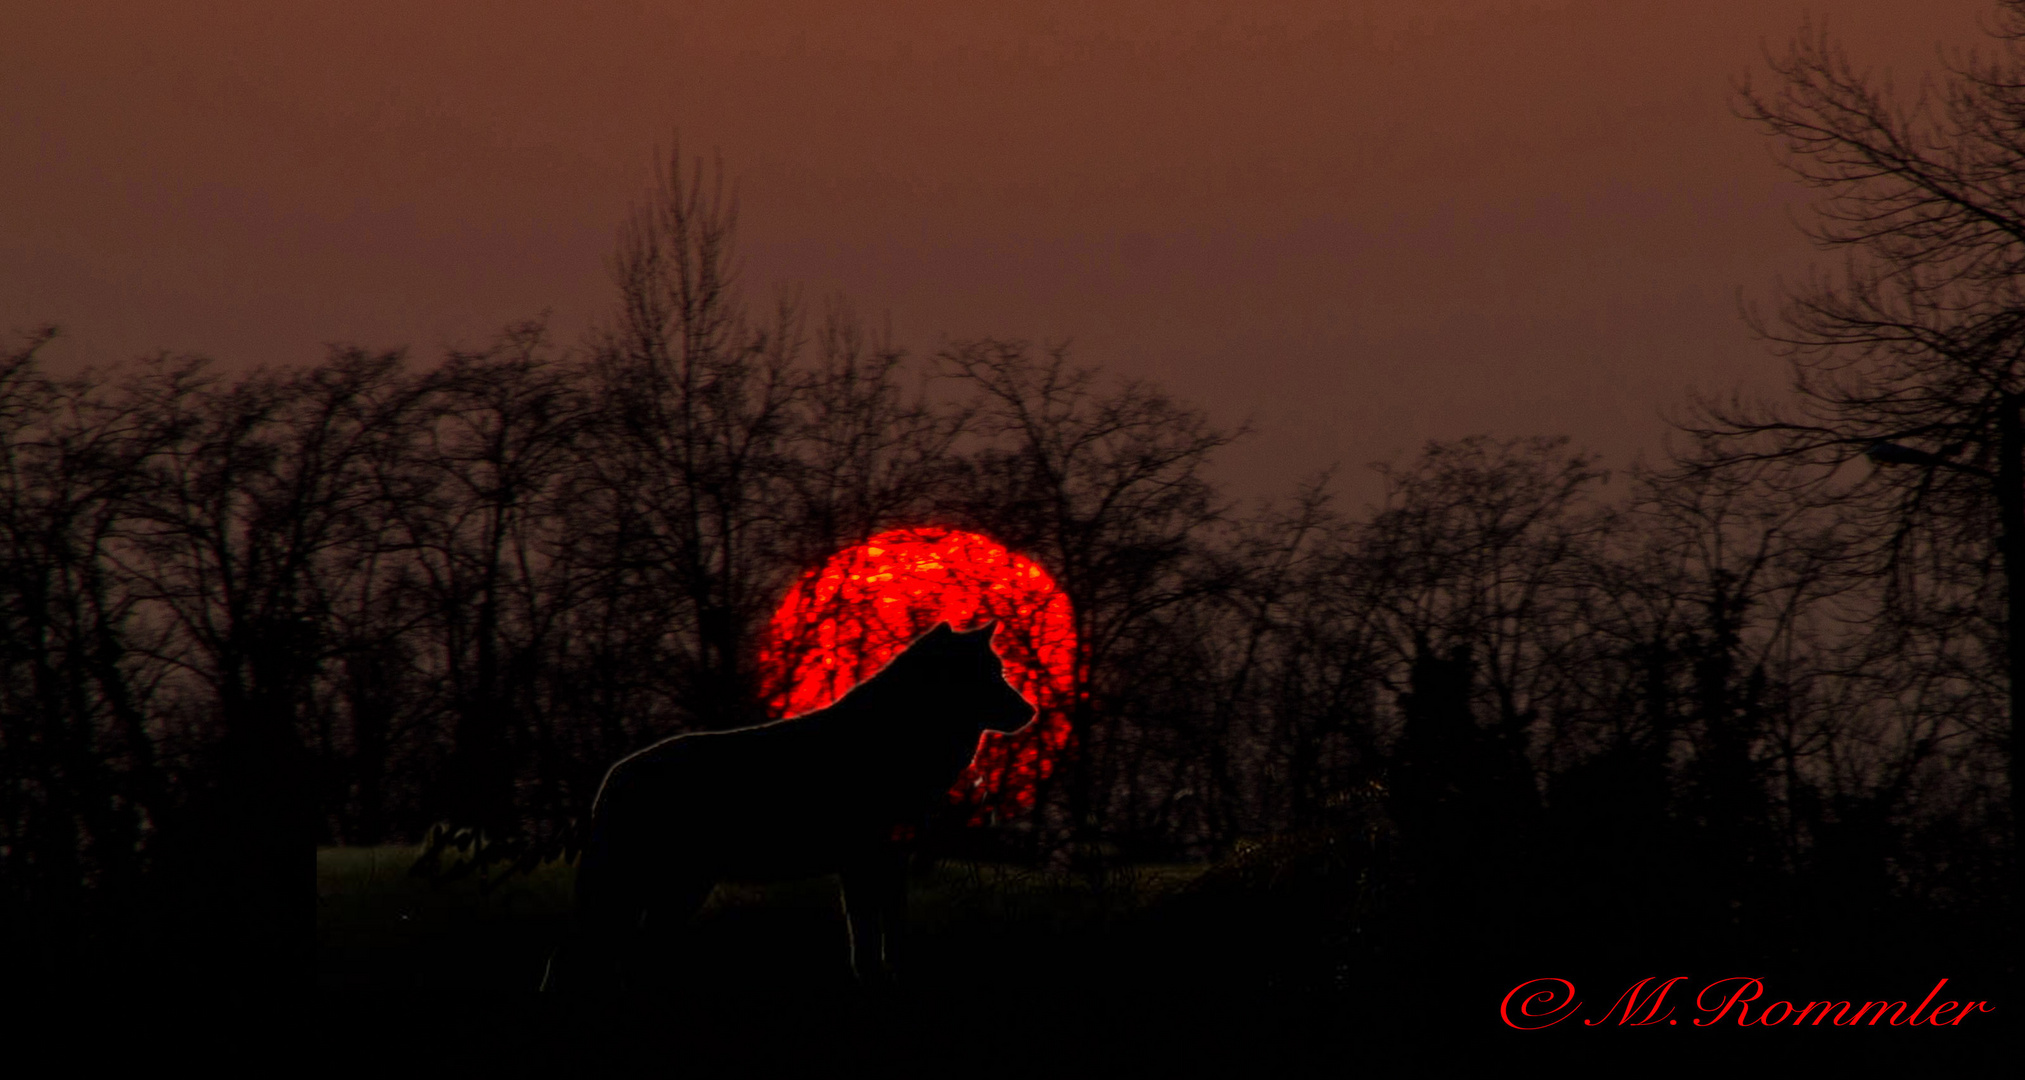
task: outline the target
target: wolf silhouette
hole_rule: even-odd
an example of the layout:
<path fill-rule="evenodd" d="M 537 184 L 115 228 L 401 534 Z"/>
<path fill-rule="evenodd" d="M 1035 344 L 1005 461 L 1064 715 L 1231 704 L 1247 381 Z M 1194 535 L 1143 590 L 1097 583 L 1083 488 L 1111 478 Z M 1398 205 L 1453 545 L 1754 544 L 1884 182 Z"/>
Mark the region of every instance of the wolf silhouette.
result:
<path fill-rule="evenodd" d="M 921 827 L 973 759 L 984 731 L 1017 731 L 1036 711 L 1004 678 L 1002 664 L 991 644 L 995 623 L 961 634 L 942 622 L 830 707 L 795 718 L 731 731 L 681 735 L 658 742 L 619 761 L 609 770 L 594 801 L 590 830 L 576 879 L 574 927 L 544 975 L 543 990 L 613 985 L 622 980 L 643 926 L 668 930 L 686 924 L 719 881 L 769 881 L 839 874 L 853 971 L 862 982 L 890 980 L 905 911 L 905 829 Z"/>

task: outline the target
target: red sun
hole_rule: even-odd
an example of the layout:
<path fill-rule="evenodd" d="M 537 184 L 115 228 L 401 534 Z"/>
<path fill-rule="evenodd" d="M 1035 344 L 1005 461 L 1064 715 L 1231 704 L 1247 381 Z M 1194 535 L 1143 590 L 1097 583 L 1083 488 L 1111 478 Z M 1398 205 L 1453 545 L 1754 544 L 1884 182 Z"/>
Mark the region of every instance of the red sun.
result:
<path fill-rule="evenodd" d="M 1070 737 L 1067 708 L 1073 688 L 1075 637 L 1068 598 L 1041 566 L 980 534 L 934 527 L 891 530 L 839 552 L 791 586 L 771 621 L 760 653 L 760 674 L 766 702 L 776 716 L 791 717 L 826 707 L 877 671 L 920 634 L 945 621 L 960 631 L 997 619 L 993 643 L 1004 663 L 1007 681 L 1038 709 L 1035 721 L 1015 734 L 985 733 L 976 758 L 951 793 L 952 801 L 968 805 L 976 822 L 993 813 L 1008 817 L 1032 809 L 1037 782 L 1049 775 Z"/>

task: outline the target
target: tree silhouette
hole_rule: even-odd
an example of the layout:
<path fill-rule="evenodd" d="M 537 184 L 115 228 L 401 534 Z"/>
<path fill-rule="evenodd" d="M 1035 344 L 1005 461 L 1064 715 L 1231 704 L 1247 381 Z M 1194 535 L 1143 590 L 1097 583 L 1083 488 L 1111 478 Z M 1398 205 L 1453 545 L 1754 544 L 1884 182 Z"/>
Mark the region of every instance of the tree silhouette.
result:
<path fill-rule="evenodd" d="M 2025 137 L 2015 122 L 2025 98 L 2025 4 L 2001 0 L 1994 27 L 1995 53 L 1953 56 L 1943 80 L 1907 105 L 1887 82 L 1855 69 L 1824 31 L 1806 26 L 1783 56 L 1770 59 L 1773 87 L 1741 86 L 1738 111 L 1782 142 L 1792 174 L 1823 193 L 1808 235 L 1821 247 L 1848 255 L 1839 276 L 1818 275 L 1788 296 L 1777 326 L 1755 316 L 1752 324 L 1788 358 L 1798 396 L 1790 411 L 1705 402 L 1688 428 L 1706 439 L 1692 468 L 1746 468 L 1794 492 L 1827 490 L 1867 512 L 1880 573 L 1900 585 L 1898 599 L 1914 607 L 1950 606 L 1988 629 L 1989 666 L 2006 686 L 2001 720 L 1979 729 L 2001 742 L 2008 757 L 2014 830 L 2025 795 L 2025 584 L 2025 445 L 2019 410 L 2025 399 L 2025 294 L 2018 285 L 2025 260 Z M 1876 465 L 1916 464 L 1912 469 L 1880 468 L 1855 484 L 1836 479 L 1838 467 L 1865 453 Z M 1986 590 L 1971 579 L 1994 563 L 2002 587 Z M 1964 602 L 1978 592 L 1993 603 Z"/>
<path fill-rule="evenodd" d="M 1207 531 L 1226 513 L 1204 471 L 1213 453 L 1237 437 L 1212 426 L 1202 413 L 1177 404 L 1149 384 L 1126 382 L 1106 392 L 1098 387 L 1095 370 L 1071 364 L 1065 346 L 1037 355 L 1026 342 L 986 340 L 955 343 L 940 356 L 948 373 L 976 393 L 975 445 L 964 464 L 962 516 L 1046 565 L 1068 598 L 1075 623 L 1077 696 L 1070 706 L 1070 728 L 1077 741 L 1066 768 L 1052 775 L 1061 785 L 1069 831 L 1086 838 L 1114 788 L 1117 743 L 1108 725 L 1121 714 L 1124 685 L 1109 681 L 1122 673 L 1126 656 L 1150 654 L 1159 617 L 1220 589 L 1201 560 Z M 1212 792 L 1229 788 L 1229 776 L 1217 776 Z M 1228 773 L 1212 761 L 1212 773 Z"/>
<path fill-rule="evenodd" d="M 788 444 L 806 377 L 796 364 L 803 342 L 800 312 L 784 299 L 764 326 L 750 321 L 739 297 L 732 247 L 737 215 L 735 196 L 725 190 L 721 164 L 707 188 L 700 163 L 685 180 L 678 146 L 652 200 L 628 222 L 612 267 L 623 300 L 618 320 L 597 341 L 593 361 L 602 412 L 592 429 L 600 490 L 610 501 L 618 572 L 680 601 L 671 615 L 665 658 L 682 693 L 678 706 L 700 727 L 730 726 L 759 720 L 757 683 L 749 648 L 775 597 L 782 532 L 791 496 L 792 457 Z"/>

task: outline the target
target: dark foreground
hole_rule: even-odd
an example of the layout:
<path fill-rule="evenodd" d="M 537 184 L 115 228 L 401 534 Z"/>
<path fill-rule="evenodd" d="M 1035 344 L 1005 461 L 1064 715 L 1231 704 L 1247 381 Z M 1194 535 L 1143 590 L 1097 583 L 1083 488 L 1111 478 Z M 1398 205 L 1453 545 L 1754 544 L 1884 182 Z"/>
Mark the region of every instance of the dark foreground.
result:
<path fill-rule="evenodd" d="M 1253 877 L 1179 867 L 1144 868 L 1105 879 L 945 863 L 913 880 L 914 953 L 907 983 L 888 993 L 863 992 L 848 979 L 842 919 L 830 881 L 720 891 L 687 936 L 658 955 L 665 982 L 616 1001 L 556 1001 L 533 991 L 566 907 L 568 873 L 557 868 L 483 896 L 467 882 L 444 888 L 402 877 L 398 851 L 375 855 L 341 850 L 320 858 L 317 994 L 311 1045 L 365 1060 L 520 1073 L 730 1075 L 865 1065 L 911 1073 L 1133 1075 L 1212 1069 L 1243 1076 L 1416 1072 L 1445 1063 L 1508 1066 L 1526 1061 L 1586 1073 L 1690 1064 L 1744 1068 L 1862 1065 L 1867 1073 L 1899 1064 L 1915 1073 L 2015 1058 L 2018 1000 L 2009 996 L 1999 950 L 1985 950 L 1980 963 L 1953 948 L 1857 941 L 1840 963 L 1623 955 L 1560 931 L 1530 941 L 1512 925 L 1433 923 L 1344 896 L 1316 897 Z M 1780 997 L 1921 997 L 1942 976 L 1950 980 L 1942 997 L 1990 1000 L 1997 1011 L 1948 1028 L 1736 1026 L 1735 1013 L 1701 1026 L 1692 993 L 1722 978 L 1761 977 L 1764 1005 Z M 1540 1031 L 1515 1031 L 1500 1020 L 1501 999 L 1522 980 L 1565 977 L 1580 987 L 1580 1016 Z M 1675 1024 L 1592 1024 L 1632 982 L 1684 975 Z"/>
<path fill-rule="evenodd" d="M 1220 993 L 1213 973 L 1154 954 L 1153 911 L 1197 873 L 1187 868 L 1148 869 L 1103 881 L 998 867 L 945 865 L 913 881 L 914 951 L 905 982 L 885 992 L 861 990 L 848 976 L 843 922 L 831 880 L 815 880 L 765 888 L 721 888 L 686 940 L 667 944 L 657 957 L 663 979 L 618 1000 L 560 1000 L 533 992 L 566 907 L 567 875 L 553 871 L 485 898 L 466 885 L 441 890 L 393 877 L 364 888 L 355 865 L 326 876 L 326 917 L 320 922 L 319 991 L 336 1030 L 389 1032 L 416 1057 L 454 1063 L 601 1072 L 718 1073 L 858 1065 L 983 1072 L 1041 1067 L 1071 1071 L 1180 1067 L 1213 1059 L 1248 1068 L 1290 1067 L 1325 1050 L 1321 1041 L 1353 1029 L 1332 1022 L 1326 998 L 1283 993 L 1262 985 Z M 357 858 L 353 852 L 326 854 L 325 868 Z"/>
<path fill-rule="evenodd" d="M 832 881 L 720 890 L 687 935 L 654 958 L 662 983 L 610 1002 L 560 1001 L 535 993 L 543 964 L 568 908 L 569 871 L 555 866 L 484 893 L 470 879 L 438 885 L 407 875 L 414 848 L 319 852 L 317 904 L 263 950 L 230 945 L 259 939 L 218 897 L 174 917 L 160 904 L 102 922 L 90 948 L 32 958 L 23 947 L 52 939 L 44 927 L 17 923 L 4 968 L 13 1002 L 0 1015 L 10 1046 L 59 1051 L 76 1065 L 112 1057 L 150 1067 L 187 1062 L 267 1075 L 778 1075 L 868 1066 L 892 1075 L 1437 1075 L 1457 1067 L 1506 1071 L 1533 1064 L 1571 1076 L 1671 1074 L 1691 1066 L 1726 1075 L 1849 1070 L 1851 1075 L 2008 1075 L 2020 1053 L 2015 953 L 2004 917 L 1932 919 L 1919 908 L 1830 921 L 1816 900 L 1771 910 L 1756 932 L 1577 889 L 1484 891 L 1414 885 L 1411 876 L 1320 842 L 1204 867 L 1138 867 L 1100 877 L 948 862 L 917 874 L 910 888 L 914 953 L 907 981 L 892 993 L 865 993 L 848 979 L 843 923 Z M 1943 977 L 1941 1000 L 1987 1000 L 1996 1010 L 1947 1027 L 1735 1025 L 1735 1013 L 1707 1025 L 1693 995 L 1713 982 L 1748 976 L 1764 981 L 1750 1019 L 1775 999 L 1919 999 Z M 1500 1005 L 1522 981 L 1563 977 L 1578 987 L 1576 1017 L 1532 1032 L 1501 1021 Z M 1681 976 L 1671 1023 L 1627 1024 L 1611 1006 L 1634 982 Z"/>

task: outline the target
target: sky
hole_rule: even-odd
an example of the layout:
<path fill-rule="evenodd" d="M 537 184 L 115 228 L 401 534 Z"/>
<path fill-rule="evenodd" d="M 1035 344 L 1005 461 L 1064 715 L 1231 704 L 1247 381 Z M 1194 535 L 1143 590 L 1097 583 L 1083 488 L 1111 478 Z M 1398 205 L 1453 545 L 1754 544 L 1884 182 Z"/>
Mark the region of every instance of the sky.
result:
<path fill-rule="evenodd" d="M 739 190 L 741 271 L 748 297 L 842 295 L 917 355 L 974 336 L 1069 342 L 1073 357 L 1119 376 L 1151 380 L 1249 437 L 1225 453 L 1218 475 L 1238 497 L 1275 497 L 1331 464 L 1351 505 L 1380 495 L 1369 462 L 1406 460 L 1430 439 L 1566 434 L 1617 469 L 1654 454 L 1691 390 L 1778 392 L 1785 368 L 1744 326 L 1740 303 L 1775 304 L 1781 286 L 1822 260 L 1797 229 L 1810 204 L 1762 133 L 1734 115 L 1735 86 L 1797 32 L 1810 5 L 1779 0 L 1180 0 L 576 2 L 116 3 L 0 3 L 0 334 L 55 322 L 65 334 L 46 355 L 63 370 L 163 351 L 209 355 L 234 369 L 313 364 L 335 343 L 404 348 L 419 362 L 487 343 L 506 324 L 545 314 L 565 345 L 610 314 L 615 294 L 607 267 L 618 227 L 672 147 L 720 160 Z M 1992 0 L 1840 0 L 1812 8 L 1856 60 L 1910 89 L 1935 68 L 1939 46 L 1976 46 Z"/>

